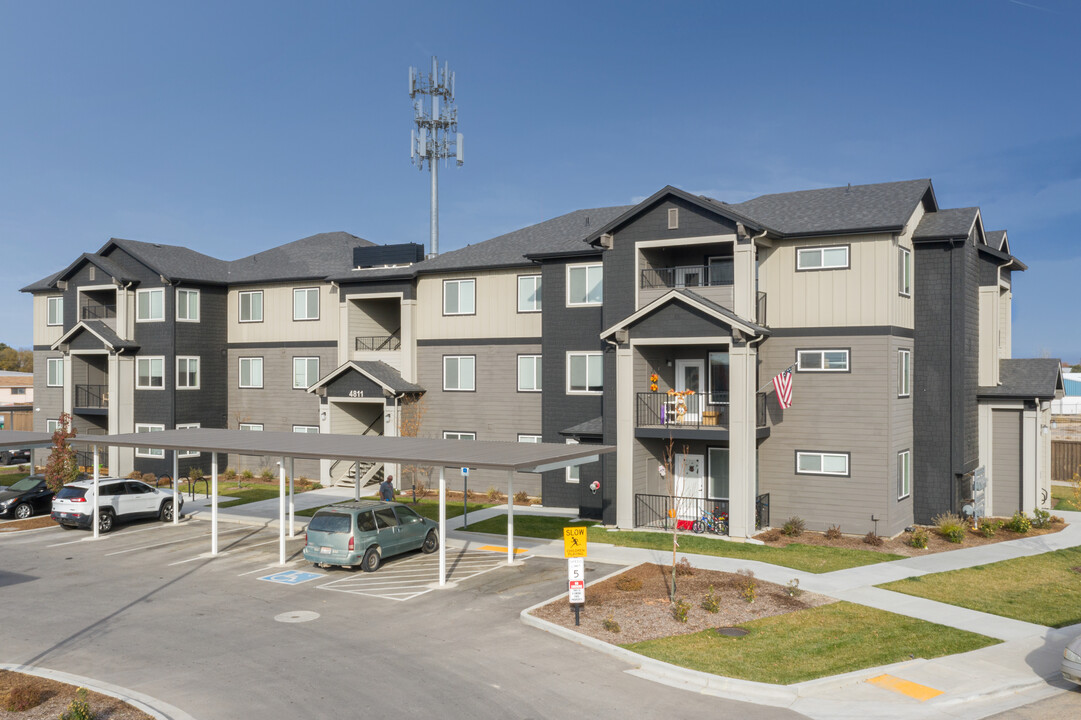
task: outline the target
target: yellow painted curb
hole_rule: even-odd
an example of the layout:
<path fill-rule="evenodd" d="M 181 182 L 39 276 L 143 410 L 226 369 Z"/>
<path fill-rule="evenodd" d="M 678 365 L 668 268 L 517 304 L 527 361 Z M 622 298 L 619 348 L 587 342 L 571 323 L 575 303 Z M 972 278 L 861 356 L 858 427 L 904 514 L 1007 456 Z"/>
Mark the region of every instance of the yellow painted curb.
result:
<path fill-rule="evenodd" d="M 507 552 L 508 548 L 504 546 L 503 547 L 499 546 L 486 545 L 476 548 L 481 551 L 502 552 Z M 515 554 L 520 554 L 528 552 L 528 549 L 515 548 Z"/>
<path fill-rule="evenodd" d="M 943 691 L 902 679 L 888 674 L 870 678 L 867 682 L 891 691 L 899 693 L 923 702 L 943 694 Z"/>

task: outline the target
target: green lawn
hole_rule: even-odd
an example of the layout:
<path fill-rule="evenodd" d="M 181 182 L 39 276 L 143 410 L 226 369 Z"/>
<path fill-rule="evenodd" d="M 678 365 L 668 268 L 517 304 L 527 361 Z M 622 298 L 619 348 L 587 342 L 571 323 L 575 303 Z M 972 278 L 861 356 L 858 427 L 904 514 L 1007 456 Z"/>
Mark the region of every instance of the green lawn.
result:
<path fill-rule="evenodd" d="M 806 545 L 792 543 L 782 548 L 725 541 L 702 536 L 680 534 L 679 539 L 680 551 L 684 553 L 708 555 L 754 560 L 815 573 L 821 573 L 901 559 L 899 555 L 869 551 Z M 612 544 L 618 546 L 665 550 L 671 550 L 672 538 L 670 534 L 655 532 L 608 531 L 598 526 L 591 526 L 588 531 L 588 541 Z M 562 538 L 562 528 L 572 524 L 565 518 L 523 516 L 515 517 L 515 531 L 517 535 L 550 539 Z M 471 531 L 506 534 L 506 515 L 500 515 L 469 526 Z"/>
<path fill-rule="evenodd" d="M 433 520 L 438 520 L 438 500 L 429 498 L 421 499 L 415 506 L 411 501 L 411 496 L 407 494 L 397 495 L 396 501 L 413 508 L 418 514 Z M 453 518 L 463 514 L 463 503 L 447 502 L 446 507 L 446 518 Z M 330 505 L 326 505 L 295 512 L 297 516 L 314 516 L 316 511 Z M 492 506 L 488 504 L 469 502 L 470 511 L 486 508 Z M 370 500 L 376 500 L 376 496 L 369 496 L 361 499 Z"/>
<path fill-rule="evenodd" d="M 235 498 L 231 500 L 218 503 L 220 508 L 227 508 L 264 500 L 279 498 L 279 487 L 277 482 L 271 483 L 263 483 L 252 480 L 245 480 L 239 489 L 237 482 L 224 482 L 219 479 L 218 488 L 218 494 Z M 204 491 L 204 483 L 200 480 L 196 486 L 196 497 Z M 180 491 L 189 492 L 188 483 L 181 483 Z M 295 487 L 294 492 L 298 494 L 303 491 Z M 315 489 L 322 486 L 315 484 L 311 489 Z"/>
<path fill-rule="evenodd" d="M 1073 488 L 1070 486 L 1056 485 L 1052 485 L 1051 491 L 1052 499 L 1055 501 L 1054 510 L 1072 511 L 1081 511 L 1081 507 L 1079 507 L 1074 500 Z"/>
<path fill-rule="evenodd" d="M 19 473 L 17 472 L 7 472 L 9 473 L 0 474 L 0 486 L 9 486 L 20 480 L 29 476 L 28 472 Z"/>
<path fill-rule="evenodd" d="M 959 570 L 922 576 L 880 585 L 884 589 L 926 598 L 975 610 L 1051 627 L 1061 627 L 1081 622 L 1081 546 Z"/>
<path fill-rule="evenodd" d="M 700 671 L 736 678 L 779 684 L 789 684 L 907 660 L 911 657 L 930 658 L 973 650 L 1000 642 L 992 638 L 847 602 L 837 603 L 752 621 L 740 626 L 751 632 L 742 638 L 725 637 L 711 630 L 625 645 L 629 649 L 652 658 Z"/>

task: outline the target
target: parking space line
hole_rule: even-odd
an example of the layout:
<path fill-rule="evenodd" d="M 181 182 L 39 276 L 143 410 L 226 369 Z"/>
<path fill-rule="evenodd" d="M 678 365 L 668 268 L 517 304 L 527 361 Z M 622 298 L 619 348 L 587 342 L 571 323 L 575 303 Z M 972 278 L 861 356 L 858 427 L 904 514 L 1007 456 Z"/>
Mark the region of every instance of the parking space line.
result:
<path fill-rule="evenodd" d="M 202 533 L 198 535 L 189 536 L 185 538 L 148 545 L 138 546 L 112 552 L 105 555 L 112 556 L 132 552 L 186 542 L 201 538 L 210 538 L 212 533 Z M 219 531 L 218 536 L 240 532 L 250 531 L 250 528 L 245 527 L 232 530 Z"/>
<path fill-rule="evenodd" d="M 437 559 L 422 557 L 397 562 L 376 574 L 360 574 L 338 579 L 319 585 L 317 589 L 334 591 L 399 601 L 409 600 L 432 591 L 436 579 L 438 564 Z M 493 554 L 464 551 L 458 555 L 448 557 L 448 581 L 461 582 L 505 566 L 505 560 Z"/>
<path fill-rule="evenodd" d="M 149 531 L 158 531 L 172 526 L 164 525 L 160 525 L 154 527 L 116 532 L 116 533 L 99 534 L 97 540 L 101 540 L 127 536 Z M 93 535 L 47 546 L 48 547 L 57 547 L 84 542 L 93 542 L 95 539 Z"/>

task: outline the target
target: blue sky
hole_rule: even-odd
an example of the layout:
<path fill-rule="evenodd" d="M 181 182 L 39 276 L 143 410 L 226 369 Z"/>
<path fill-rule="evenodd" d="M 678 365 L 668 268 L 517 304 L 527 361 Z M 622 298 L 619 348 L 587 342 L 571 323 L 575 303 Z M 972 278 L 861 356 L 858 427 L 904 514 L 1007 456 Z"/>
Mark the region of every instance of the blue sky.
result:
<path fill-rule="evenodd" d="M 460 128 L 466 136 L 467 163 L 441 173 L 441 250 L 452 249 L 579 208 L 631 203 L 668 184 L 734 202 L 766 192 L 931 177 L 942 207 L 980 205 L 988 229 L 1008 228 L 1013 250 L 1031 269 L 1015 279 L 1014 355 L 1081 358 L 1081 339 L 1072 309 L 1081 272 L 1081 42 L 1081 4 L 1060 0 L 952 2 L 545 2 L 397 3 L 351 2 L 0 2 L 0 236 L 5 258 L 0 277 L 0 341 L 19 347 L 31 345 L 30 297 L 16 291 L 115 237 L 184 245 L 228 260 L 322 231 L 345 230 L 376 242 L 428 242 L 428 176 L 409 164 L 408 66 L 427 64 L 434 53 L 456 70 Z"/>

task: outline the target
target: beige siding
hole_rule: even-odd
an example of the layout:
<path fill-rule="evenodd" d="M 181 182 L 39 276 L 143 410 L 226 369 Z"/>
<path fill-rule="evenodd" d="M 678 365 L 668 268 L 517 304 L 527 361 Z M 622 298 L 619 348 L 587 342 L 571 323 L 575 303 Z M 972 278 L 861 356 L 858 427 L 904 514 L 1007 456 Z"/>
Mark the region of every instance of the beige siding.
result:
<path fill-rule="evenodd" d="M 232 343 L 251 342 L 337 341 L 338 337 L 339 304 L 337 291 L 331 284 L 302 282 L 230 288 L 228 296 L 228 341 Z M 319 287 L 319 320 L 293 321 L 293 289 Z M 263 290 L 263 323 L 239 323 L 239 291 Z"/>
<path fill-rule="evenodd" d="M 1021 509 L 1021 472 L 1022 456 L 1021 439 L 1022 435 L 1021 412 L 1010 410 L 992 410 L 992 432 L 993 436 L 992 455 L 992 515 L 1006 517 Z"/>
<path fill-rule="evenodd" d="M 33 295 L 33 346 L 50 346 L 63 335 L 63 326 L 48 326 L 48 295 Z"/>
<path fill-rule="evenodd" d="M 532 338 L 541 336 L 541 313 L 517 313 L 517 279 L 519 275 L 537 275 L 540 271 L 532 266 L 517 269 L 482 271 L 469 271 L 452 275 L 422 276 L 417 284 L 417 336 L 418 340 L 433 339 L 453 339 L 506 338 L 511 337 Z M 443 280 L 464 279 L 475 278 L 475 315 L 461 316 L 443 316 Z"/>
<path fill-rule="evenodd" d="M 979 287 L 979 356 L 978 385 L 983 386 L 993 386 L 998 384 L 998 366 L 1001 338 L 999 289 L 995 287 Z"/>
<path fill-rule="evenodd" d="M 1012 301 L 1012 292 L 1005 290 L 1000 293 L 999 300 L 1000 300 L 999 309 L 999 357 L 1007 359 L 1012 358 L 1012 321 L 1011 317 Z"/>

